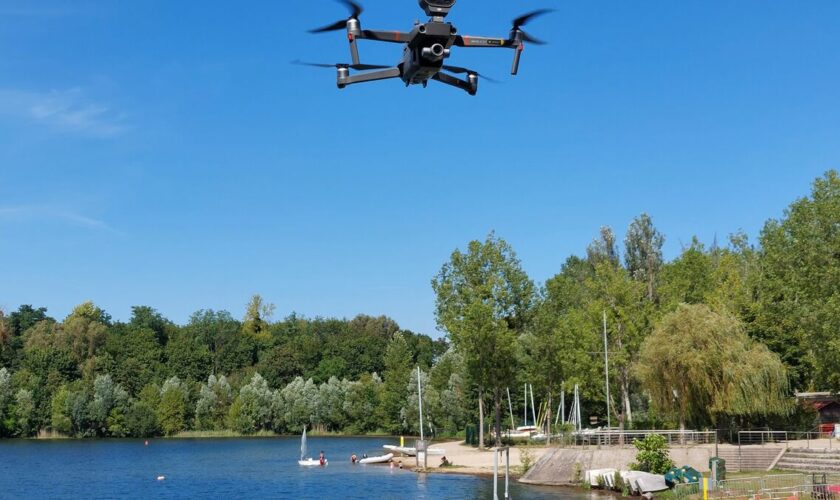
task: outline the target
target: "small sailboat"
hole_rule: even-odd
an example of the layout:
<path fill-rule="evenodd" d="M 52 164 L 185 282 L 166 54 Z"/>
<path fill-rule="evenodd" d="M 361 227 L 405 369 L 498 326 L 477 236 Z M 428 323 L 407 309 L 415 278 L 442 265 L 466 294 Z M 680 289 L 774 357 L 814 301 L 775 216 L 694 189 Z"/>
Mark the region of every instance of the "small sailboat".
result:
<path fill-rule="evenodd" d="M 299 466 L 318 466 L 322 465 L 318 459 L 314 459 L 310 457 L 306 457 L 307 451 L 306 425 L 304 427 L 301 439 L 300 458 L 298 462 Z M 327 461 L 325 460 L 323 465 L 327 465 Z"/>

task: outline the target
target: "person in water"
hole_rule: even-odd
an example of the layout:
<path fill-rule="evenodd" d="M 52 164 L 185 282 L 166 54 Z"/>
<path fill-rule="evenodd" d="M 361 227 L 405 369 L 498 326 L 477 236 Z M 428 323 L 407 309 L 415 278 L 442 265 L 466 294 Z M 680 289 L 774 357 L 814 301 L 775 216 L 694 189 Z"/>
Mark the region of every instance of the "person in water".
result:
<path fill-rule="evenodd" d="M 326 460 L 325 455 L 323 451 L 321 451 L 319 457 L 319 462 L 321 466 L 324 466 L 326 464 Z"/>
<path fill-rule="evenodd" d="M 356 454 L 352 454 L 351 457 L 351 463 L 354 464 L 357 462 L 357 458 Z"/>

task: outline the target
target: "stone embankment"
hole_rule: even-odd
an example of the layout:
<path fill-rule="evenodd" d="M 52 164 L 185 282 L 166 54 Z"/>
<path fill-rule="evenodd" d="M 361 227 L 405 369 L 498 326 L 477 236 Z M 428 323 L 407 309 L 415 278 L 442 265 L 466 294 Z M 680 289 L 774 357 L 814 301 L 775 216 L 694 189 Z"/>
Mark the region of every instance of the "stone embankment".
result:
<path fill-rule="evenodd" d="M 629 470 L 631 463 L 635 461 L 636 452 L 635 448 L 605 447 L 603 448 L 549 448 L 531 469 L 520 481 L 525 483 L 549 485 L 562 485 L 575 484 L 580 482 L 586 470 L 612 468 L 620 470 Z M 714 445 L 699 445 L 697 446 L 672 446 L 669 451 L 672 459 L 679 466 L 688 465 L 700 471 L 708 471 L 708 464 L 715 451 Z"/>

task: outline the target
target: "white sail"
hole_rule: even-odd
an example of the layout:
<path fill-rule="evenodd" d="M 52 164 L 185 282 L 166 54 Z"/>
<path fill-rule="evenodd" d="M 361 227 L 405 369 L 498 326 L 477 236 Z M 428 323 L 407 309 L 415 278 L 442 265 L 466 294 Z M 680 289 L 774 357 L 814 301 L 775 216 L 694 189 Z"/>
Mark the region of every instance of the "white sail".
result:
<path fill-rule="evenodd" d="M 304 426 L 304 428 L 301 439 L 300 460 L 304 460 L 304 459 L 306 455 L 307 448 L 306 433 L 306 426 Z"/>

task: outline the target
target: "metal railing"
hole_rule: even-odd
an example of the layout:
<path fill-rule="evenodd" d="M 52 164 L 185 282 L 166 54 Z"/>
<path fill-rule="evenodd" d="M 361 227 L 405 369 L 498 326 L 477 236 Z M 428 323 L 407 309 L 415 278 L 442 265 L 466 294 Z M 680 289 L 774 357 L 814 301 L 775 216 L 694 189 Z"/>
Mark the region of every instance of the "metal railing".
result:
<path fill-rule="evenodd" d="M 563 446 L 575 446 L 588 447 L 592 446 L 619 447 L 632 447 L 635 440 L 641 440 L 650 435 L 658 435 L 663 437 L 669 445 L 691 445 L 714 444 L 716 440 L 716 431 L 698 431 L 688 430 L 684 431 L 662 430 L 634 430 L 630 431 L 608 430 L 601 431 L 584 431 L 559 434 L 551 437 L 552 444 Z"/>
<path fill-rule="evenodd" d="M 738 445 L 752 445 L 783 444 L 789 448 L 793 442 L 794 447 L 801 447 L 804 443 L 804 447 L 810 449 L 822 449 L 831 450 L 837 447 L 833 433 L 827 432 L 772 431 L 771 430 L 763 430 L 759 431 L 738 431 Z"/>
<path fill-rule="evenodd" d="M 817 500 L 840 499 L 840 474 L 817 473 L 813 474 L 782 474 L 751 478 L 742 478 L 719 481 L 715 488 L 710 488 L 709 497 L 718 498 L 758 498 L 765 499 L 799 497 L 806 496 Z"/>

